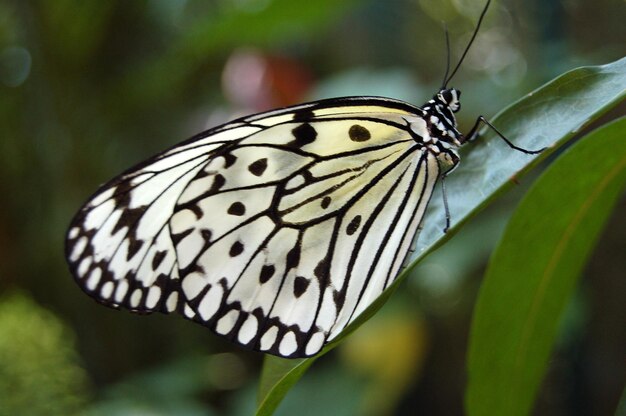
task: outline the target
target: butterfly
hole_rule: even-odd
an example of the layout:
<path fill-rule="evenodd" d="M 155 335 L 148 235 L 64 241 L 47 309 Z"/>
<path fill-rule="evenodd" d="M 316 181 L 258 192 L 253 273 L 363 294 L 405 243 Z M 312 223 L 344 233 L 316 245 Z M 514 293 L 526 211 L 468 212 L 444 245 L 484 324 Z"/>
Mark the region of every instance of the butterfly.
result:
<path fill-rule="evenodd" d="M 143 313 L 158 312 L 180 314 L 245 347 L 283 357 L 305 357 L 315 355 L 368 307 L 398 277 L 436 184 L 460 163 L 456 149 L 473 139 L 481 122 L 492 126 L 481 116 L 467 136 L 459 132 L 454 114 L 460 110 L 460 91 L 446 86 L 461 64 L 464 54 L 450 77 L 447 70 L 442 88 L 421 108 L 393 99 L 374 97 L 352 97 L 324 100 L 249 116 L 203 132 L 135 166 L 100 187 L 72 219 L 66 238 L 66 257 L 75 280 L 86 293 L 107 306 Z M 489 5 L 488 1 L 478 21 L 474 37 Z M 512 148 L 534 154 L 516 147 L 498 132 Z"/>

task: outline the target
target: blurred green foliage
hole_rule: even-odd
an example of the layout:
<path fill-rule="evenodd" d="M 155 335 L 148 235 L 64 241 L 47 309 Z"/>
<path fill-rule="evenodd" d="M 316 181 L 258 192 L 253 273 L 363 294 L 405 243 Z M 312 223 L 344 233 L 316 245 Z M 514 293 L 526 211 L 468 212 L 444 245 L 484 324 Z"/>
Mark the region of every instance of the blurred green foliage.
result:
<path fill-rule="evenodd" d="M 69 415 L 78 414 L 87 402 L 90 388 L 87 375 L 80 365 L 74 343 L 75 337 L 71 330 L 56 316 L 40 306 L 25 294 L 19 293 L 4 294 L 0 299 L 0 413 L 8 415 L 30 415 L 34 414 Z"/>
<path fill-rule="evenodd" d="M 353 0 L 349 1 L 229 0 L 54 1 L 4 0 L 0 6 L 0 293 L 25 289 L 33 299 L 16 303 L 22 310 L 13 330 L 26 332 L 26 314 L 46 305 L 75 335 L 80 361 L 71 353 L 71 335 L 60 336 L 62 346 L 50 345 L 30 362 L 32 382 L 52 371 L 46 357 L 58 355 L 68 377 L 67 412 L 84 405 L 96 414 L 131 414 L 138 409 L 155 409 L 167 397 L 171 407 L 159 408 L 170 413 L 243 415 L 252 413 L 261 355 L 240 350 L 184 320 L 163 316 L 141 317 L 100 307 L 81 293 L 66 270 L 63 258 L 63 239 L 68 220 L 97 185 L 152 154 L 233 115 L 267 109 L 236 100 L 226 82 L 229 65 L 237 53 L 252 54 L 266 61 L 265 105 L 281 106 L 310 98 L 359 94 L 387 95 L 420 104 L 439 86 L 445 65 L 441 20 L 447 21 L 455 60 L 469 36 L 482 0 Z M 552 77 L 575 66 L 606 63 L 626 54 L 623 4 L 620 0 L 512 1 L 494 2 L 476 45 L 453 84 L 463 91 L 462 131 L 467 129 L 478 113 L 489 115 Z M 421 270 L 406 282 L 385 309 L 404 302 L 408 315 L 416 318 L 430 347 L 415 352 L 413 377 L 397 373 L 402 392 L 382 406 L 388 413 L 459 414 L 462 410 L 465 357 L 469 319 L 486 259 L 524 185 L 468 225 Z M 606 414 L 613 411 L 624 383 L 625 308 L 615 293 L 626 293 L 623 276 L 626 221 L 615 215 L 590 262 L 573 313 L 583 315 L 584 329 L 565 334 L 537 403 L 537 414 Z M 353 362 L 359 355 L 348 351 L 319 360 L 289 395 L 281 412 L 352 414 L 367 403 L 366 391 L 385 374 L 373 374 Z M 234 370 L 218 365 L 202 366 L 228 350 L 235 359 L 236 383 L 216 383 Z M 0 344 L 12 350 L 0 363 L 18 364 L 21 351 L 4 325 L 0 330 Z M 399 325 L 393 313 L 381 313 L 373 319 Z M 398 334 L 398 343 L 405 343 L 415 327 L 408 325 L 405 336 Z M 16 377 L 3 376 L 0 385 L 14 385 Z M 21 409 L 23 414 L 36 412 L 30 401 Z M 35 404 L 37 390 L 23 393 Z M 235 88 L 250 90 L 242 80 Z M 82 363 L 85 372 L 77 371 L 76 362 Z"/>
<path fill-rule="evenodd" d="M 106 388 L 102 393 L 101 399 L 86 410 L 85 414 L 93 416 L 150 414 L 151 415 L 177 415 L 186 416 L 222 414 L 219 409 L 202 401 L 203 393 L 214 391 L 225 391 L 242 388 L 241 380 L 245 379 L 246 367 L 236 355 L 228 353 L 223 354 L 205 355 L 198 354 L 187 357 L 181 357 L 171 362 L 161 364 L 151 370 L 132 375 L 120 382 Z"/>

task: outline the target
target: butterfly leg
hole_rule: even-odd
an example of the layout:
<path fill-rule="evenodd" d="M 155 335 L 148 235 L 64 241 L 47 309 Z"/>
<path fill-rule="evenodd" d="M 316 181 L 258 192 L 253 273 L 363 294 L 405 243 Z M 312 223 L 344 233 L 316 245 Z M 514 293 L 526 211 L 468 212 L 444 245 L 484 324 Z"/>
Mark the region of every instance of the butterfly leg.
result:
<path fill-rule="evenodd" d="M 507 145 L 513 149 L 521 152 L 527 154 L 537 154 L 541 152 L 546 149 L 545 147 L 538 150 L 529 150 L 521 148 L 516 146 L 501 133 L 500 131 L 481 115 L 482 116 L 478 116 L 474 125 L 467 135 L 465 135 L 465 140 L 461 141 L 464 143 L 468 141 L 472 141 L 480 136 L 478 130 L 481 124 L 482 123 L 486 125 L 492 129 Z"/>
<path fill-rule="evenodd" d="M 453 161 L 451 167 L 441 174 L 442 194 L 443 201 L 445 214 L 446 224 L 443 230 L 446 234 L 450 227 L 451 217 L 448 204 L 447 196 L 446 185 L 445 186 L 447 176 L 458 166 L 459 161 L 459 157 L 454 153 L 449 153 Z"/>
<path fill-rule="evenodd" d="M 447 198 L 446 188 L 445 184 L 445 180 L 447 176 L 447 173 L 445 173 L 441 176 L 442 192 L 444 207 L 446 224 L 443 230 L 444 234 L 445 232 L 446 234 L 450 227 L 450 213 Z"/>

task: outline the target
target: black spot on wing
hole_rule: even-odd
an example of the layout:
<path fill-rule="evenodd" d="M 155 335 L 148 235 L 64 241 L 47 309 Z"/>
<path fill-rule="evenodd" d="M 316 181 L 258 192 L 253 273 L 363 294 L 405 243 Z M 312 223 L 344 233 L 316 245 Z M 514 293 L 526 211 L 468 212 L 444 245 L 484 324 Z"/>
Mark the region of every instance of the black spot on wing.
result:
<path fill-rule="evenodd" d="M 153 271 L 157 270 L 157 269 L 165 257 L 166 253 L 166 251 L 160 250 L 162 251 L 157 251 L 153 257 L 152 262 L 152 269 Z"/>
<path fill-rule="evenodd" d="M 230 153 L 226 153 L 222 155 L 225 160 L 224 168 L 228 168 L 230 167 L 236 162 L 237 158 L 237 157 Z"/>
<path fill-rule="evenodd" d="M 329 276 L 330 268 L 330 262 L 328 257 L 325 257 L 318 263 L 314 270 L 315 277 L 316 276 L 319 280 L 319 281 L 323 283 L 326 282 Z"/>
<path fill-rule="evenodd" d="M 267 169 L 268 163 L 267 164 L 268 160 L 267 158 L 262 158 L 252 163 L 248 166 L 248 170 L 254 175 L 258 177 L 262 176 L 266 169 Z"/>
<path fill-rule="evenodd" d="M 201 234 L 205 242 L 205 243 L 209 243 L 211 241 L 212 235 L 212 231 L 209 229 L 202 229 L 201 232 Z"/>
<path fill-rule="evenodd" d="M 345 291 L 339 291 L 335 290 L 334 292 L 333 290 L 333 300 L 337 309 L 338 310 L 342 309 L 345 302 L 345 298 L 346 294 Z"/>
<path fill-rule="evenodd" d="M 361 217 L 360 215 L 356 215 L 350 222 L 346 227 L 346 231 L 347 235 L 351 235 L 355 233 L 358 229 L 360 225 L 361 221 Z"/>
<path fill-rule="evenodd" d="M 357 124 L 351 126 L 348 133 L 351 140 L 357 142 L 363 142 L 369 140 L 371 137 L 369 130 L 362 126 Z"/>
<path fill-rule="evenodd" d="M 220 174 L 215 174 L 213 182 L 209 191 L 212 193 L 218 192 L 220 188 L 223 187 L 226 182 L 225 177 Z"/>
<path fill-rule="evenodd" d="M 296 245 L 287 253 L 286 260 L 286 270 L 289 270 L 298 266 L 300 259 L 300 246 Z"/>
<path fill-rule="evenodd" d="M 131 260 L 137 253 L 142 247 L 144 243 L 144 241 L 140 239 L 137 239 L 134 235 L 130 235 L 128 239 L 129 239 L 129 245 L 127 255 L 127 261 Z"/>
<path fill-rule="evenodd" d="M 310 282 L 309 280 L 302 276 L 298 276 L 294 279 L 294 283 L 293 292 L 295 297 L 298 298 L 304 294 L 309 286 Z"/>
<path fill-rule="evenodd" d="M 328 205 L 329 207 L 331 201 L 331 197 L 327 196 L 326 196 L 322 199 L 321 203 L 321 207 L 324 209 L 328 208 Z"/>
<path fill-rule="evenodd" d="M 261 270 L 259 278 L 260 283 L 265 283 L 274 275 L 275 271 L 275 266 L 273 265 L 264 265 Z"/>
<path fill-rule="evenodd" d="M 236 216 L 242 216 L 245 214 L 246 210 L 245 206 L 243 203 L 239 202 L 235 202 L 231 204 L 231 205 L 228 209 L 228 214 Z"/>
<path fill-rule="evenodd" d="M 315 141 L 317 133 L 313 127 L 309 123 L 304 123 L 293 129 L 292 128 L 292 133 L 295 139 L 288 143 L 287 142 L 287 146 L 296 147 L 302 147 Z"/>
<path fill-rule="evenodd" d="M 231 247 L 229 253 L 230 257 L 235 257 L 239 255 L 243 252 L 244 248 L 244 244 L 239 241 L 236 241 Z"/>
<path fill-rule="evenodd" d="M 130 191 L 134 188 L 130 180 L 126 180 L 119 183 L 116 187 L 114 192 L 113 199 L 116 207 L 127 207 L 130 202 Z"/>

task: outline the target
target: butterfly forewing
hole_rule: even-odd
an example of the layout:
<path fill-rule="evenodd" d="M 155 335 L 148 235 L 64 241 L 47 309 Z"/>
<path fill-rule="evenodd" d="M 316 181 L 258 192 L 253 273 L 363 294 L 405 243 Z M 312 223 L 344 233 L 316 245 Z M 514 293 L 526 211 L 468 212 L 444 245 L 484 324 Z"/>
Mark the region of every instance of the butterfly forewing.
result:
<path fill-rule="evenodd" d="M 397 275 L 440 171 L 436 157 L 412 138 L 407 119 L 414 118 L 418 109 L 397 101 L 372 98 L 354 98 L 329 100 L 267 113 L 235 121 L 183 143 L 130 170 L 102 187 L 73 219 L 67 239 L 67 256 L 77 281 L 86 292 L 106 305 L 144 312 L 178 312 L 247 347 L 286 357 L 314 355 L 372 303 Z"/>

